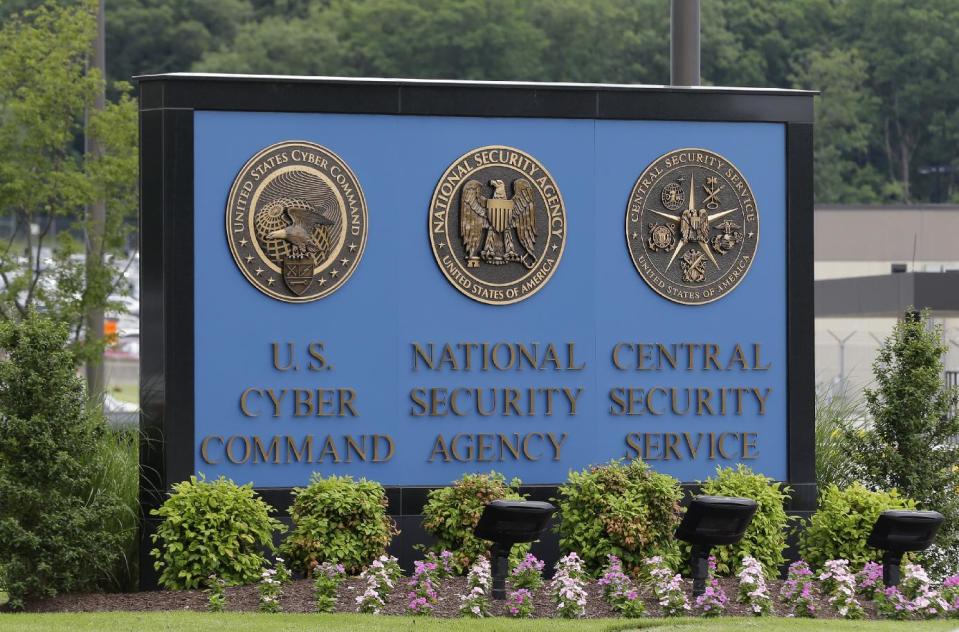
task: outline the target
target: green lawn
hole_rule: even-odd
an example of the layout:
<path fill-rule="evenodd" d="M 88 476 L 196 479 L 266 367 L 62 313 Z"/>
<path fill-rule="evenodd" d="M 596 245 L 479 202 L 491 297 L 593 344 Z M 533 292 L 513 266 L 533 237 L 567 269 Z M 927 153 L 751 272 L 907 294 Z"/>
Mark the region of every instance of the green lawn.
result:
<path fill-rule="evenodd" d="M 52 614 L 0 614 L 0 631 L 35 632 L 50 632 L 64 630 L 125 632 L 129 631 L 184 632 L 222 631 L 237 632 L 307 632 L 576 632 L 616 632 L 632 630 L 668 630 L 720 632 L 742 632 L 749 629 L 758 632 L 782 630 L 789 631 L 895 631 L 926 632 L 959 629 L 959 621 L 903 622 L 824 621 L 775 618 L 747 619 L 731 618 L 709 621 L 701 619 L 645 619 L 630 621 L 611 619 L 576 621 L 491 619 L 485 620 L 413 618 L 364 615 L 243 614 L 239 613 L 216 614 L 175 612 L 133 613 Z"/>
<path fill-rule="evenodd" d="M 133 383 L 134 384 L 110 385 L 109 390 L 110 394 L 117 399 L 126 402 L 137 404 L 139 404 L 139 384 Z"/>

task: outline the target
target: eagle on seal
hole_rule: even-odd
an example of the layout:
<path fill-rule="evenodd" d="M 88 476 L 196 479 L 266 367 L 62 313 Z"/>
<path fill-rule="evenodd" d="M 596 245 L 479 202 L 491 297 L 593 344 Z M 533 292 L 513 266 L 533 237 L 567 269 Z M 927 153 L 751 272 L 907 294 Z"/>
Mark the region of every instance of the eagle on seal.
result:
<path fill-rule="evenodd" d="M 309 256 L 319 260 L 326 257 L 330 244 L 329 227 L 334 223 L 327 213 L 302 200 L 287 198 L 279 198 L 267 204 L 256 216 L 257 230 L 262 240 L 269 241 L 281 240 L 286 242 L 287 246 L 276 250 L 279 258 L 303 259 Z"/>
<path fill-rule="evenodd" d="M 532 184 L 525 177 L 513 181 L 513 197 L 508 200 L 505 181 L 498 179 L 489 180 L 489 186 L 493 187 L 492 198 L 486 198 L 484 185 L 479 180 L 469 180 L 464 184 L 460 211 L 460 234 L 466 254 L 468 268 L 479 266 L 481 260 L 492 265 L 501 265 L 512 262 L 519 262 L 531 270 L 535 265 L 534 247 L 537 233 L 535 223 L 536 207 Z M 523 251 L 518 253 L 514 238 L 514 231 Z"/>

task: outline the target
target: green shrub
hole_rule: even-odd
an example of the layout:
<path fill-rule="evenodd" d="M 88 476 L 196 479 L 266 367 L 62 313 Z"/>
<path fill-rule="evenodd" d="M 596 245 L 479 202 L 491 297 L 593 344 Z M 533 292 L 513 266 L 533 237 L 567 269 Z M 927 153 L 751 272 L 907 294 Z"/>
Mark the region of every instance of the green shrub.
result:
<path fill-rule="evenodd" d="M 915 509 L 915 503 L 900 496 L 896 490 L 885 492 L 874 492 L 867 489 L 858 482 L 843 490 L 832 484 L 822 493 L 819 508 L 800 535 L 799 547 L 800 555 L 814 568 L 818 569 L 827 561 L 833 559 L 848 559 L 852 568 L 857 571 L 867 562 L 876 560 L 880 554 L 865 543 L 880 512 L 889 509 Z"/>
<path fill-rule="evenodd" d="M 308 572 L 314 563 L 332 562 L 342 564 L 349 574 L 359 573 L 375 559 L 385 553 L 392 536 L 398 532 L 393 521 L 387 514 L 387 501 L 384 488 L 377 482 L 362 479 L 355 481 L 350 476 L 331 476 L 325 478 L 315 473 L 307 487 L 294 489 L 294 502 L 289 511 L 295 527 L 280 548 L 293 569 Z"/>
<path fill-rule="evenodd" d="M 607 562 L 607 556 L 611 554 L 619 557 L 628 571 L 639 571 L 645 558 L 658 555 L 672 568 L 679 568 L 680 552 L 673 534 L 682 514 L 680 503 L 682 491 L 679 481 L 671 476 L 655 472 L 644 462 L 635 460 L 625 464 L 619 459 L 602 466 L 593 466 L 581 472 L 571 471 L 567 482 L 558 489 L 558 507 L 562 517 L 556 529 L 560 535 L 560 548 L 564 553 L 577 552 L 591 572 L 599 571 Z"/>
<path fill-rule="evenodd" d="M 489 554 L 490 543 L 475 537 L 473 531 L 478 522 L 486 504 L 494 500 L 524 500 L 518 491 L 520 479 L 513 479 L 508 485 L 503 474 L 492 472 L 486 474 L 465 474 L 451 486 L 432 490 L 423 511 L 423 528 L 437 539 L 436 544 L 428 550 L 438 553 L 448 549 L 453 555 L 452 565 L 457 573 L 464 574 L 479 556 Z M 529 544 L 514 546 L 510 556 L 510 567 L 520 562 L 529 550 Z"/>
<path fill-rule="evenodd" d="M 0 322 L 0 521 L 0 563 L 11 606 L 19 609 L 27 598 L 51 596 L 59 592 L 95 589 L 114 567 L 124 544 L 116 526 L 124 520 L 124 505 L 113 491 L 106 489 L 92 498 L 89 494 L 99 470 L 86 456 L 95 452 L 106 430 L 102 417 L 88 409 L 83 383 L 77 374 L 77 358 L 68 348 L 69 334 L 67 326 L 30 313 L 21 322 Z"/>
<path fill-rule="evenodd" d="M 713 547 L 712 554 L 716 559 L 716 574 L 728 576 L 740 571 L 743 557 L 750 556 L 761 562 L 766 573 L 771 577 L 778 577 L 780 566 L 785 563 L 783 552 L 786 548 L 786 531 L 789 520 L 784 505 L 789 498 L 790 489 L 768 477 L 753 472 L 749 467 L 740 464 L 733 468 L 717 467 L 716 475 L 708 479 L 702 484 L 701 493 L 708 495 L 741 497 L 755 500 L 758 505 L 757 511 L 742 540 L 738 544 Z M 689 545 L 683 545 L 684 557 L 689 552 Z"/>
<path fill-rule="evenodd" d="M 266 561 L 260 550 L 273 550 L 272 538 L 274 531 L 282 531 L 286 528 L 268 514 L 274 510 L 255 494 L 251 484 L 240 486 L 222 476 L 214 481 L 208 481 L 191 476 L 189 480 L 173 485 L 173 492 L 160 508 L 150 512 L 163 518 L 152 538 L 159 546 L 151 551 L 156 571 L 161 571 L 159 585 L 172 589 L 194 589 L 205 585 L 210 575 L 215 575 L 229 586 L 256 582 Z"/>

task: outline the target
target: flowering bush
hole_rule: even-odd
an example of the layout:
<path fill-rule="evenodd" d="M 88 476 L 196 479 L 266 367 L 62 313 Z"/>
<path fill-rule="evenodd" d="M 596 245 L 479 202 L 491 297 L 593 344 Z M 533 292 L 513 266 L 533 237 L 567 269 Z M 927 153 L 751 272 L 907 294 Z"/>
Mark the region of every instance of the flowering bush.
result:
<path fill-rule="evenodd" d="M 909 608 L 914 615 L 920 618 L 932 618 L 949 611 L 951 605 L 932 586 L 929 578 L 923 567 L 917 564 L 905 564 L 903 578 L 901 582 L 900 589 L 904 596 L 910 600 Z"/>
<path fill-rule="evenodd" d="M 425 557 L 425 562 L 435 564 L 436 568 L 434 574 L 435 578 L 439 580 L 446 579 L 455 575 L 455 569 L 453 565 L 453 553 L 447 550 L 443 550 L 438 554 L 432 551 L 428 552 Z"/>
<path fill-rule="evenodd" d="M 211 574 L 208 581 L 208 611 L 213 612 L 223 612 L 225 604 L 225 591 L 226 581 L 218 577 L 214 574 Z"/>
<path fill-rule="evenodd" d="M 856 598 L 856 579 L 849 569 L 849 560 L 839 559 L 841 560 L 828 560 L 824 565 L 824 569 L 819 576 L 823 593 L 827 595 L 830 603 L 841 617 L 849 619 L 855 619 L 862 618 L 863 614 L 862 606 Z"/>
<path fill-rule="evenodd" d="M 371 563 L 370 568 L 372 573 L 376 574 L 381 585 L 387 580 L 385 583 L 390 584 L 389 588 L 392 589 L 392 584 L 402 577 L 403 572 L 396 557 L 386 555 L 382 555 Z"/>
<path fill-rule="evenodd" d="M 419 614 L 427 615 L 431 614 L 438 597 L 435 588 L 437 579 L 436 575 L 438 567 L 435 562 L 423 561 L 415 561 L 414 566 L 414 573 L 408 584 L 411 589 L 407 594 L 407 612 L 414 615 Z"/>
<path fill-rule="evenodd" d="M 372 562 L 370 566 L 361 573 L 360 578 L 366 580 L 367 585 L 364 593 L 356 598 L 357 610 L 365 613 L 378 614 L 384 605 L 394 587 L 396 581 L 403 575 L 397 559 L 391 556 L 382 555 Z"/>
<path fill-rule="evenodd" d="M 372 614 L 379 614 L 381 610 L 385 605 L 385 601 L 379 590 L 379 584 L 375 575 L 370 574 L 366 576 L 367 585 L 364 593 L 355 598 L 358 612 Z"/>
<path fill-rule="evenodd" d="M 545 564 L 542 560 L 540 560 L 530 553 L 518 564 L 514 567 L 511 573 L 511 585 L 515 588 L 522 588 L 534 590 L 540 587 L 543 583 L 542 574 Z"/>
<path fill-rule="evenodd" d="M 490 596 L 492 588 L 492 580 L 490 563 L 488 559 L 480 556 L 470 569 L 467 578 L 468 594 L 460 596 L 461 603 L 460 610 L 460 615 L 481 618 L 490 615 Z"/>
<path fill-rule="evenodd" d="M 283 558 L 277 557 L 273 568 L 264 569 L 261 574 L 261 579 L 258 586 L 259 594 L 259 609 L 261 612 L 274 613 L 279 612 L 281 608 L 280 606 L 279 599 L 282 594 L 282 586 L 291 580 L 291 572 L 285 567 Z"/>
<path fill-rule="evenodd" d="M 909 601 L 900 591 L 898 587 L 892 586 L 876 592 L 876 596 L 877 610 L 880 616 L 891 619 L 908 619 L 911 615 L 911 605 Z"/>
<path fill-rule="evenodd" d="M 766 583 L 766 579 L 763 566 L 757 559 L 748 556 L 743 558 L 740 571 L 737 575 L 739 583 L 739 591 L 738 596 L 740 603 L 745 604 L 757 617 L 770 613 L 772 608 L 771 600 Z"/>
<path fill-rule="evenodd" d="M 616 608 L 621 615 L 626 618 L 638 618 L 643 616 L 646 611 L 645 604 L 636 588 L 632 588 L 624 593 L 618 602 Z"/>
<path fill-rule="evenodd" d="M 585 583 L 585 574 L 582 561 L 574 551 L 559 559 L 556 566 L 554 577 L 550 584 L 550 589 L 557 606 L 557 613 L 564 618 L 575 618 L 582 617 L 585 613 L 586 598 Z"/>
<path fill-rule="evenodd" d="M 659 604 L 662 608 L 664 616 L 680 616 L 689 612 L 691 608 L 687 598 L 681 575 L 675 574 L 659 555 L 645 560 L 648 573 L 651 579 L 654 593 Z"/>
<path fill-rule="evenodd" d="M 626 618 L 635 618 L 641 616 L 645 613 L 645 605 L 631 579 L 623 572 L 621 559 L 614 555 L 608 555 L 609 562 L 597 584 L 602 588 L 606 601 Z"/>
<path fill-rule="evenodd" d="M 856 576 L 858 592 L 867 599 L 872 600 L 876 599 L 878 594 L 884 590 L 883 579 L 883 565 L 871 561 L 866 563 L 860 572 Z"/>
<path fill-rule="evenodd" d="M 951 617 L 959 617 L 959 575 L 953 575 L 945 579 L 942 584 L 941 595 L 949 605 L 950 613 Z"/>
<path fill-rule="evenodd" d="M 331 612 L 335 611 L 337 589 L 346 577 L 345 570 L 342 564 L 335 564 L 331 562 L 326 562 L 315 565 L 312 570 L 314 579 L 314 598 L 318 612 Z"/>
<path fill-rule="evenodd" d="M 780 598 L 790 606 L 791 614 L 795 616 L 814 618 L 816 614 L 815 598 L 816 590 L 813 581 L 813 574 L 806 562 L 802 560 L 798 560 L 789 566 L 787 577 L 780 590 Z"/>
<path fill-rule="evenodd" d="M 621 560 L 616 555 L 608 555 L 608 563 L 597 583 L 603 589 L 604 597 L 611 603 L 621 594 L 631 588 L 631 582 L 628 576 L 623 572 Z"/>
<path fill-rule="evenodd" d="M 715 617 L 721 615 L 725 609 L 728 602 L 728 598 L 715 576 L 716 572 L 716 558 L 711 555 L 708 560 L 708 577 L 707 584 L 703 593 L 696 598 L 695 603 L 705 617 Z"/>
<path fill-rule="evenodd" d="M 507 608 L 509 615 L 515 618 L 531 618 L 533 613 L 532 593 L 528 589 L 522 588 L 510 593 L 508 597 Z"/>

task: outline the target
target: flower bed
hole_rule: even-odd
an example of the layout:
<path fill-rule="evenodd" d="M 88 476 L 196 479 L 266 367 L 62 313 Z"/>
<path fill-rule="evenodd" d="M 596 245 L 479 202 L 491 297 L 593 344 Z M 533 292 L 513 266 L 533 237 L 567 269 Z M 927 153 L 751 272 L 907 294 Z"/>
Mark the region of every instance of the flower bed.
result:
<path fill-rule="evenodd" d="M 82 594 L 62 595 L 28 604 L 28 611 L 64 611 L 68 612 L 124 610 L 131 611 L 180 610 L 206 611 L 209 604 L 206 591 L 186 590 L 119 594 Z M 461 597 L 469 592 L 466 577 L 453 577 L 439 581 L 436 588 L 437 596 L 431 615 L 438 617 L 460 617 Z M 282 612 L 316 612 L 313 580 L 302 579 L 286 585 L 278 601 Z M 224 611 L 257 611 L 259 607 L 259 593 L 256 585 L 225 588 Z M 586 597 L 584 611 L 585 618 L 615 617 L 620 616 L 604 597 L 603 587 L 594 580 L 585 585 Z M 366 580 L 351 576 L 338 587 L 335 612 L 356 612 L 356 597 L 363 594 L 367 586 Z M 752 608 L 736 600 L 740 585 L 736 578 L 717 578 L 718 584 L 729 597 L 722 616 L 752 616 Z M 540 588 L 530 591 L 534 617 L 557 617 L 556 603 L 547 581 Z M 408 616 L 405 585 L 392 595 L 380 611 L 380 615 Z M 767 581 L 768 591 L 772 599 L 772 614 L 784 616 L 791 612 L 791 608 L 780 596 L 783 580 Z M 645 607 L 645 616 L 656 617 L 663 615 L 662 608 L 648 586 L 637 583 L 637 589 Z M 826 596 L 813 596 L 817 619 L 837 618 Z M 509 601 L 491 601 L 491 616 L 509 616 Z M 879 618 L 875 602 L 862 600 L 865 618 Z M 692 604 L 692 580 L 684 579 L 681 584 Z"/>

